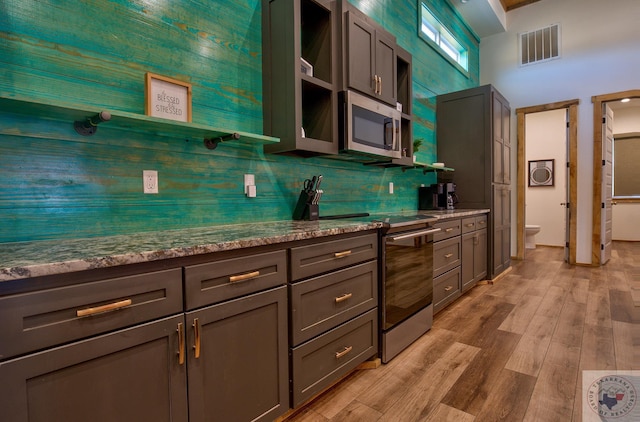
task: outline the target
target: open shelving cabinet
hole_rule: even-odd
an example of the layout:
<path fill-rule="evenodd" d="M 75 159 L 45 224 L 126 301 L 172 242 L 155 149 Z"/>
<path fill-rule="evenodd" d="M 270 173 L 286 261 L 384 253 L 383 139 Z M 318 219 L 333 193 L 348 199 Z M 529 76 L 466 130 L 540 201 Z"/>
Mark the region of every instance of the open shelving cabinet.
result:
<path fill-rule="evenodd" d="M 323 0 L 263 0 L 263 54 L 264 132 L 281 139 L 279 145 L 265 145 L 265 151 L 271 153 L 283 153 L 307 156 L 338 153 L 336 73 L 336 54 L 335 3 Z M 303 60 L 310 64 L 311 68 L 305 65 Z"/>

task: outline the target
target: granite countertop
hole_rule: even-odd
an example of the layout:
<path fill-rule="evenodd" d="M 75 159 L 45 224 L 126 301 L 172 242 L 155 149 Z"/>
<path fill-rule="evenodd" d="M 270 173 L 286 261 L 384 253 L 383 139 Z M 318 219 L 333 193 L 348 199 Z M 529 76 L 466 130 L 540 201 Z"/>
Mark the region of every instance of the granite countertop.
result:
<path fill-rule="evenodd" d="M 365 218 L 334 220 L 306 221 L 283 221 L 228 225 L 137 233 L 135 234 L 88 238 L 6 243 L 0 243 L 0 282 L 50 275 L 181 257 L 321 237 L 381 228 L 381 223 L 372 221 L 377 216 L 373 215 Z M 419 211 L 420 214 L 432 215 L 440 219 L 462 217 L 486 212 L 490 210 L 455 210 L 451 211 Z M 394 214 L 415 214 L 415 211 Z"/>

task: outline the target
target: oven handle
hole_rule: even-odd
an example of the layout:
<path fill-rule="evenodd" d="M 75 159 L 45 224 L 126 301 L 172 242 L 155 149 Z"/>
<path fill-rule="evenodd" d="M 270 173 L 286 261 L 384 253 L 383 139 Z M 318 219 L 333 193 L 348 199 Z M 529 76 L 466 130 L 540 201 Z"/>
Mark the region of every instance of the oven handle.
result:
<path fill-rule="evenodd" d="M 411 232 L 402 234 L 395 236 L 389 236 L 387 237 L 387 241 L 394 242 L 394 241 L 417 237 L 436 233 L 441 231 L 441 228 L 433 228 L 427 230 Z"/>

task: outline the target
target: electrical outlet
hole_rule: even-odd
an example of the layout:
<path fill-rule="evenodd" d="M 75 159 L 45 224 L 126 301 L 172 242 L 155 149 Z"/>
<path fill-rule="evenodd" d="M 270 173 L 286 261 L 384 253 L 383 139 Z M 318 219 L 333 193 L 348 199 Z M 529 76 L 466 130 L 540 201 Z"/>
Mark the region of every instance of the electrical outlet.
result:
<path fill-rule="evenodd" d="M 154 170 L 143 170 L 143 192 L 146 194 L 156 194 L 159 192 L 158 187 L 158 172 Z"/>
<path fill-rule="evenodd" d="M 389 194 L 393 194 L 394 192 L 394 186 L 393 182 L 389 182 Z"/>

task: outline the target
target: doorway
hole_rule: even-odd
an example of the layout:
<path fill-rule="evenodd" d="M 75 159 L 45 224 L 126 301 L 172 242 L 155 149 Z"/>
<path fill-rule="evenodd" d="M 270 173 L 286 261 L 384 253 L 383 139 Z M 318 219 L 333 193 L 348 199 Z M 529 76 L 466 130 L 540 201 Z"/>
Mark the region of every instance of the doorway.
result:
<path fill-rule="evenodd" d="M 592 97 L 593 109 L 593 127 L 594 137 L 593 160 L 593 201 L 592 224 L 592 265 L 603 265 L 607 260 L 606 254 L 601 253 L 604 246 L 609 241 L 607 231 L 602 229 L 603 225 L 603 220 L 608 218 L 606 210 L 611 208 L 611 202 L 603 188 L 603 170 L 603 161 L 604 157 L 603 150 L 603 105 L 609 102 L 618 101 L 624 98 L 640 98 L 640 90 L 630 90 L 614 93 L 601 95 Z M 604 213 L 602 206 L 606 207 Z"/>
<path fill-rule="evenodd" d="M 557 165 L 566 165 L 568 173 L 567 182 L 567 194 L 564 203 L 566 210 L 566 241 L 565 245 L 566 251 L 565 257 L 568 263 L 575 264 L 576 260 L 576 227 L 577 183 L 577 110 L 579 99 L 516 109 L 517 123 L 517 182 L 516 229 L 516 259 L 525 259 L 526 192 L 529 176 L 529 164 L 526 160 L 526 116 L 529 114 L 562 109 L 567 111 L 568 119 L 566 163 L 557 163 Z"/>

